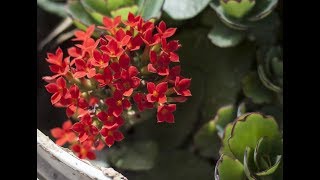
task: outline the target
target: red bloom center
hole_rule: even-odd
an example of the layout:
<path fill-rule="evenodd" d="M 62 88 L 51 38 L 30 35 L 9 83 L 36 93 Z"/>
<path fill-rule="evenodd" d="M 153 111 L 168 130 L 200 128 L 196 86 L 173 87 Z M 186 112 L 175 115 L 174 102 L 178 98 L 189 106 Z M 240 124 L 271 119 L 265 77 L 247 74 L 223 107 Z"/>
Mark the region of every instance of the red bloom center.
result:
<path fill-rule="evenodd" d="M 87 150 L 85 148 L 81 148 L 80 153 L 81 155 L 85 155 L 87 152 Z"/>
<path fill-rule="evenodd" d="M 126 82 L 122 85 L 126 88 L 124 89 L 129 89 L 131 87 L 129 83 L 127 82 Z"/>

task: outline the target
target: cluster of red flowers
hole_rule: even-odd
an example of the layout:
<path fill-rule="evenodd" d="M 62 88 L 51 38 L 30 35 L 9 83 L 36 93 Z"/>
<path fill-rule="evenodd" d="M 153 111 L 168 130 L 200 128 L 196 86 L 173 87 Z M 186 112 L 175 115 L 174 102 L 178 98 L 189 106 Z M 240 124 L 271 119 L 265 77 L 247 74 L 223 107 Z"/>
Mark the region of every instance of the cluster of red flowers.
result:
<path fill-rule="evenodd" d="M 74 47 L 68 48 L 68 54 L 65 58 L 62 51 L 59 47 L 55 53 L 48 53 L 47 60 L 54 75 L 42 78 L 49 83 L 46 87 L 47 91 L 52 94 L 51 103 L 56 107 L 65 107 L 67 116 L 79 121 L 73 124 L 69 121 L 63 125 L 63 129 L 53 129 L 52 134 L 57 140 L 57 145 L 62 145 L 68 142 L 73 144 L 72 149 L 79 154 L 79 157 L 93 159 L 92 150 L 102 148 L 103 142 L 110 147 L 117 141 L 121 141 L 124 137 L 119 128 L 124 124 L 123 113 L 132 108 L 134 102 L 138 110 L 142 112 L 146 109 L 157 108 L 157 122 L 175 123 L 173 113 L 176 109 L 176 102 L 184 102 L 191 93 L 189 89 L 191 80 L 180 76 L 180 66 L 175 64 L 179 64 L 179 56 L 175 53 L 181 46 L 177 40 L 166 40 L 175 33 L 176 28 L 167 28 L 165 22 L 161 21 L 156 27 L 152 21 L 145 21 L 139 16 L 129 13 L 127 21 L 122 21 L 120 16 L 113 19 L 107 17 L 103 18 L 103 27 L 97 27 L 106 33 L 96 40 L 91 37 L 95 31 L 95 25 L 89 26 L 86 31 L 76 31 L 73 41 L 77 42 Z"/>

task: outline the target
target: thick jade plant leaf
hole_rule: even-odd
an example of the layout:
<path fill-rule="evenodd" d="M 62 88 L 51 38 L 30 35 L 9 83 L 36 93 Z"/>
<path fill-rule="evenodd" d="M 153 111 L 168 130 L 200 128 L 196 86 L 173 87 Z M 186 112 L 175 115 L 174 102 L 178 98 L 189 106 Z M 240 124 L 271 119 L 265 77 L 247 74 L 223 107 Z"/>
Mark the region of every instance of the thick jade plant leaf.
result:
<path fill-rule="evenodd" d="M 201 108 L 203 118 L 207 121 L 214 116 L 218 109 L 223 106 L 229 104 L 234 104 L 238 93 L 241 91 L 241 80 L 249 70 L 251 65 L 255 59 L 255 48 L 253 43 L 245 42 L 240 46 L 228 48 L 220 48 L 213 45 L 207 37 L 208 30 L 199 28 L 191 31 L 186 30 L 182 32 L 176 37 L 183 46 L 178 52 L 180 56 L 182 68 L 184 69 L 189 67 L 193 67 L 190 71 L 192 79 L 193 77 L 193 71 L 201 71 L 204 75 L 200 78 L 205 81 L 205 85 L 204 102 Z"/>
<path fill-rule="evenodd" d="M 37 0 L 37 4 L 40 8 L 44 9 L 44 10 L 57 15 L 61 17 L 66 17 L 67 15 L 65 5 L 65 3 L 58 2 L 51 0 Z"/>
<path fill-rule="evenodd" d="M 198 14 L 209 4 L 210 0 L 178 0 L 180 1 L 174 0 L 165 0 L 165 2 L 163 8 L 165 12 L 169 14 L 169 16 L 176 20 L 182 20 L 189 19 L 194 17 Z"/>
<path fill-rule="evenodd" d="M 246 97 L 247 97 L 253 101 L 254 103 L 259 104 L 267 103 L 271 103 L 275 97 L 275 95 L 273 91 L 271 91 L 264 86 L 260 80 L 260 79 L 257 73 L 255 72 L 249 72 L 242 80 L 243 87 L 243 91 Z"/>
<path fill-rule="evenodd" d="M 161 146 L 161 149 L 169 149 L 171 150 L 176 148 L 183 144 L 185 141 L 189 141 L 188 137 L 195 129 L 194 125 L 199 118 L 202 99 L 203 99 L 204 89 L 204 75 L 200 72 L 190 67 L 185 69 L 183 68 L 186 71 L 181 73 L 188 77 L 192 77 L 192 82 L 190 87 L 191 89 L 192 95 L 185 103 L 178 104 L 176 112 L 174 112 L 175 120 L 175 124 L 161 123 L 157 123 L 157 120 L 155 114 L 150 118 L 134 126 L 134 133 L 133 135 L 135 139 L 151 139 L 158 143 L 159 146 Z"/>
<path fill-rule="evenodd" d="M 263 1 L 255 0 L 240 0 L 239 2 L 234 0 L 213 0 L 210 5 L 218 15 L 220 19 L 230 27 L 236 29 L 242 30 L 246 30 L 250 27 L 254 26 L 255 23 L 268 16 L 273 10 L 276 7 L 278 0 L 267 0 Z"/>
<path fill-rule="evenodd" d="M 194 136 L 194 145 L 197 150 L 198 150 L 200 155 L 207 158 L 211 158 L 218 159 L 219 157 L 219 151 L 221 144 L 220 139 L 217 132 L 215 121 L 209 121 L 209 122 L 203 125 Z"/>
<path fill-rule="evenodd" d="M 132 180 L 143 180 L 147 179 L 158 180 L 193 180 L 198 179 L 205 180 L 214 178 L 214 169 L 208 162 L 201 159 L 196 156 L 192 153 L 186 151 L 178 150 L 163 152 L 159 154 L 155 165 L 152 169 L 145 172 L 140 173 L 129 179 Z"/>
<path fill-rule="evenodd" d="M 165 1 L 166 0 L 140 0 L 138 1 L 139 9 L 138 14 L 141 15 L 144 20 L 148 20 L 154 18 L 159 19 L 162 13 L 162 8 Z"/>
<path fill-rule="evenodd" d="M 158 147 L 156 143 L 152 141 L 138 141 L 134 142 L 130 142 L 122 143 L 119 148 L 114 146 L 113 146 L 107 151 L 108 155 L 108 159 L 113 166 L 124 170 L 132 170 L 134 171 L 147 170 L 151 169 L 154 165 L 158 154 Z"/>
<path fill-rule="evenodd" d="M 236 159 L 234 159 L 226 155 L 222 155 L 218 161 L 216 165 L 215 174 L 215 179 L 218 180 L 245 180 L 246 178 L 243 165 Z"/>
<path fill-rule="evenodd" d="M 228 27 L 222 23 L 220 22 L 216 22 L 213 27 L 210 31 L 208 35 L 208 37 L 211 41 L 211 42 L 217 46 L 222 48 L 231 47 L 235 46 L 242 42 L 246 36 L 245 32 L 237 30 L 232 29 Z"/>
<path fill-rule="evenodd" d="M 237 159 L 243 161 L 244 154 L 246 147 L 254 149 L 257 145 L 258 141 L 261 137 L 267 137 L 274 142 L 276 147 L 280 143 L 281 137 L 278 126 L 274 118 L 270 116 L 265 116 L 261 114 L 257 113 L 248 113 L 238 117 L 233 126 L 230 137 L 228 141 L 229 147 L 231 151 Z"/>

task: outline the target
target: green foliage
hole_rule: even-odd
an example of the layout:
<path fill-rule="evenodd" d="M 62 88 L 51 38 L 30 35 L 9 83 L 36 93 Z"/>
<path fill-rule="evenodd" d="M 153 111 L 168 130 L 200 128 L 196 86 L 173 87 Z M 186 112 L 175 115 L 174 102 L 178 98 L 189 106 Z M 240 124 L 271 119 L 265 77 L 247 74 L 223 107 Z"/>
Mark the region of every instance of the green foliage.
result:
<path fill-rule="evenodd" d="M 231 133 L 229 128 L 229 131 L 225 131 L 225 136 L 229 137 L 227 141 L 223 141 L 222 154 L 216 166 L 216 179 L 230 179 L 230 174 L 232 175 L 236 174 L 238 177 L 234 179 L 243 179 L 243 173 L 245 174 L 247 179 L 258 179 L 266 177 L 279 179 L 283 175 L 281 175 L 282 147 L 282 138 L 277 124 L 274 118 L 270 116 L 266 116 L 259 113 L 247 113 L 237 118 L 235 122 L 232 126 Z M 228 167 L 224 164 L 234 165 L 236 167 Z M 227 163 L 222 161 L 227 158 Z M 228 150 L 225 150 L 226 146 Z"/>
<path fill-rule="evenodd" d="M 157 157 L 158 153 L 158 149 L 157 144 L 151 141 L 143 141 L 139 142 L 140 141 L 132 143 L 130 142 L 126 142 L 120 146 L 120 148 L 114 146 L 107 151 L 108 155 L 108 159 L 111 164 L 115 167 L 126 170 L 135 170 L 133 171 L 147 170 L 151 169 L 154 165 L 155 160 Z"/>

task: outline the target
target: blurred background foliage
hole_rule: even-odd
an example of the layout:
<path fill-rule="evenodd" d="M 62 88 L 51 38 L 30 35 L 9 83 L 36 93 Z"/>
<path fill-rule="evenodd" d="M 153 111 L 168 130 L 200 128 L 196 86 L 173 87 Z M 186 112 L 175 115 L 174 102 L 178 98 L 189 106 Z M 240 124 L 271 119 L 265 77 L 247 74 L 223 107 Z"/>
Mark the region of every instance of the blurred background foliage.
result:
<path fill-rule="evenodd" d="M 282 149 L 275 152 L 268 151 L 263 145 L 273 147 L 274 142 L 282 144 L 281 140 L 283 112 L 283 67 L 282 44 L 282 0 L 147 0 L 72 0 L 68 1 L 50 0 L 37 0 L 38 6 L 37 10 L 38 74 L 38 128 L 49 136 L 49 129 L 60 125 L 66 118 L 63 110 L 51 107 L 49 94 L 45 92 L 42 76 L 49 74 L 49 69 L 44 59 L 47 51 L 53 52 L 58 46 L 65 50 L 72 43 L 70 40 L 76 27 L 84 30 L 90 24 L 101 25 L 102 16 L 114 17 L 119 15 L 126 19 L 128 12 L 141 15 L 144 19 L 163 20 L 171 27 L 177 27 L 177 33 L 173 38 L 179 40 L 183 47 L 178 51 L 184 75 L 192 78 L 191 90 L 193 95 L 187 102 L 179 105 L 175 114 L 176 124 L 157 124 L 153 112 L 130 115 L 126 118 L 130 123 L 126 126 L 125 140 L 99 153 L 97 163 L 113 167 L 130 179 L 204 179 L 282 179 L 281 168 L 281 161 Z M 242 126 L 235 122 L 245 119 L 244 115 L 250 112 L 258 112 L 270 116 L 274 124 L 266 123 L 263 117 L 255 117 L 252 123 L 245 121 Z M 247 137 L 254 137 L 253 139 L 239 138 L 238 132 L 232 135 L 231 130 L 237 128 Z M 235 158 L 234 153 L 239 151 L 242 155 Z M 277 136 L 275 142 L 270 136 Z M 247 162 L 242 158 L 246 153 Z M 102 32 L 96 31 L 96 37 Z M 260 127 L 253 131 L 251 127 Z M 239 150 L 239 146 L 248 148 L 243 149 Z M 235 141 L 231 143 L 232 136 Z M 259 116 L 255 113 L 251 116 Z M 241 144 L 237 146 L 232 144 Z"/>

